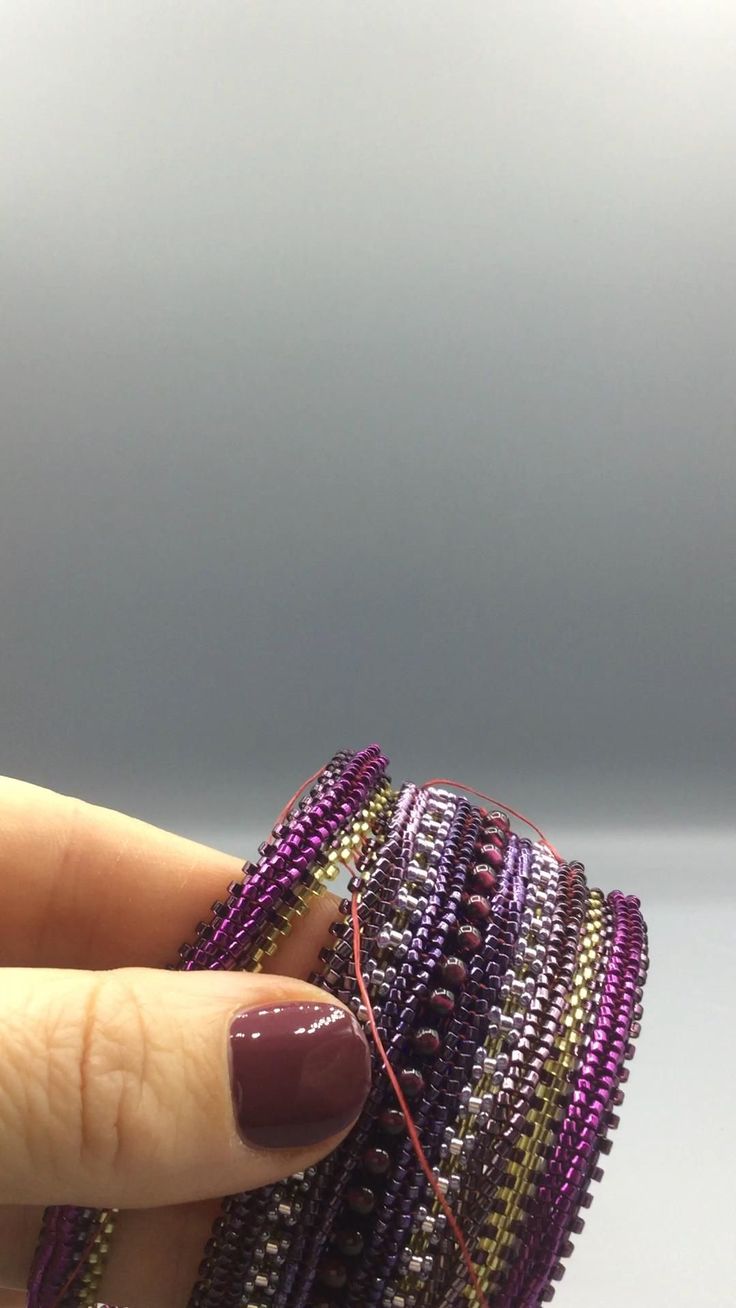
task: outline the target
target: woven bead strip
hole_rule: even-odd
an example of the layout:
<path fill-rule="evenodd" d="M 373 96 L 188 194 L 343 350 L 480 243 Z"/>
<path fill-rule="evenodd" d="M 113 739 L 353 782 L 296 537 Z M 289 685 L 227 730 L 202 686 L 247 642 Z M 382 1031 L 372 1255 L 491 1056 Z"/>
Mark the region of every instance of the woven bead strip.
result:
<path fill-rule="evenodd" d="M 483 1300 L 496 1308 L 529 1308 L 552 1299 L 602 1172 L 599 1157 L 608 1153 L 639 1031 L 648 959 L 646 927 L 636 897 L 589 887 L 581 863 L 560 861 L 546 844 L 513 832 L 507 813 L 485 810 L 439 785 L 391 784 L 384 755 L 375 743 L 360 752 L 337 752 L 245 867 L 169 968 L 259 968 L 294 921 L 342 869 L 348 869 L 360 936 L 362 975 L 380 1040 L 406 1100 L 436 1184 L 459 1222 L 478 1278 L 474 1287 L 443 1207 L 422 1168 L 368 1021 L 356 974 L 348 898 L 310 982 L 349 1005 L 363 1025 L 372 1055 L 372 1086 L 360 1117 L 340 1146 L 317 1166 L 261 1190 L 226 1197 L 207 1243 L 187 1308 L 471 1308 Z M 93 1308 L 116 1212 L 52 1206 L 45 1211 L 29 1286 L 29 1308 Z"/>

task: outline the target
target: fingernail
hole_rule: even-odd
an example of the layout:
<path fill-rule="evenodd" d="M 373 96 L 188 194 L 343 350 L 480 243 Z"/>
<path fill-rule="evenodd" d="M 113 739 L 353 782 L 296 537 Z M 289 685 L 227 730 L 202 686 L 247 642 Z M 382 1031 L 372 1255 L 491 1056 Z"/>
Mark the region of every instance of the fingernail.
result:
<path fill-rule="evenodd" d="M 266 1148 L 311 1146 L 344 1129 L 358 1116 L 370 1088 L 370 1053 L 357 1019 L 344 1009 L 316 1002 L 285 1002 L 242 1011 L 233 1018 L 230 1029 L 230 1063 L 235 1116 L 241 1136 L 247 1143 Z"/>

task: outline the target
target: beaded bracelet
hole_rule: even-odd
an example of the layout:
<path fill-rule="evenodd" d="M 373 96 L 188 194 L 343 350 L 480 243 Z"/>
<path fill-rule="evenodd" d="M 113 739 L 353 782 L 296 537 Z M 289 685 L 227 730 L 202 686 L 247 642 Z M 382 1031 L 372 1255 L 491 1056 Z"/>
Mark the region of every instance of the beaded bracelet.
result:
<path fill-rule="evenodd" d="M 359 752 L 340 751 L 296 793 L 240 880 L 232 882 L 170 969 L 229 968 L 255 970 L 341 869 L 350 871 L 349 892 L 310 982 L 347 1003 L 363 1025 L 372 1055 L 372 1085 L 361 1116 L 341 1145 L 317 1165 L 276 1184 L 222 1200 L 187 1308 L 528 1308 L 551 1299 L 602 1172 L 598 1158 L 609 1151 L 642 1017 L 641 1000 L 648 964 L 647 933 L 638 898 L 588 887 L 581 863 L 563 861 L 544 836 L 536 842 L 514 833 L 507 812 L 486 810 L 435 782 L 392 787 L 380 747 L 374 744 Z M 29 1308 L 93 1308 L 117 1211 L 52 1206 L 45 1211 L 29 1283 Z"/>

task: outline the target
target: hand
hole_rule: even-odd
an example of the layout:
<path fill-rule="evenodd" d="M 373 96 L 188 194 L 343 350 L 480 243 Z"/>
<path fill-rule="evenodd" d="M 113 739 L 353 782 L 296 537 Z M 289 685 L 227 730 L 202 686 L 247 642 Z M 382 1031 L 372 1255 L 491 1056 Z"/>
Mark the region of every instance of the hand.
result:
<path fill-rule="evenodd" d="M 337 914 L 335 896 L 321 896 L 259 972 L 171 972 L 164 969 L 230 880 L 239 878 L 243 861 L 125 816 L 12 778 L 0 780 L 0 1168 L 0 1287 L 0 1308 L 21 1305 L 44 1206 L 62 1204 L 120 1208 L 98 1299 L 130 1308 L 185 1308 L 221 1196 L 265 1185 L 311 1165 L 335 1148 L 355 1122 L 369 1087 L 369 1048 L 345 1005 L 305 982 Z M 316 1023 L 302 1004 L 332 1005 Z M 244 1012 L 231 1035 L 231 1018 Z"/>

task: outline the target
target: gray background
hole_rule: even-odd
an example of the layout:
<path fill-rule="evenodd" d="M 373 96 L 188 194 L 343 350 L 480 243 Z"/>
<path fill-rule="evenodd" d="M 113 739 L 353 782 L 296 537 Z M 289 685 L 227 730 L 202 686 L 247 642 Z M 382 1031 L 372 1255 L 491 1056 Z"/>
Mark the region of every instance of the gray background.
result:
<path fill-rule="evenodd" d="M 506 3 L 313 0 L 199 3 L 4 0 L 2 18 L 2 392 L 0 769 L 250 855 L 283 802 L 336 748 L 381 742 L 396 780 L 455 775 L 528 812 L 596 884 L 642 895 L 653 955 L 641 1042 L 614 1151 L 559 1299 L 570 1306 L 729 1304 L 734 1276 L 726 1169 L 734 1065 L 722 1033 L 730 1029 L 733 943 L 734 355 L 736 160 L 736 10 L 730 2 Z"/>

